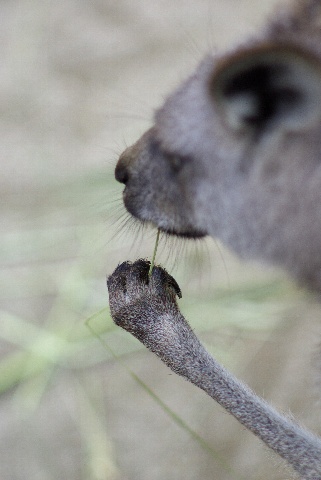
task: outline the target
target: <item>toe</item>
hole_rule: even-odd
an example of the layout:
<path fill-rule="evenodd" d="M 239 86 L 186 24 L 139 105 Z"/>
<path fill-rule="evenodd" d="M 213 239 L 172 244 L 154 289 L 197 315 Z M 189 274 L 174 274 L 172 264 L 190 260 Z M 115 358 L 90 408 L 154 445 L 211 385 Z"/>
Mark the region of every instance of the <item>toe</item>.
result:
<path fill-rule="evenodd" d="M 112 275 L 110 275 L 107 279 L 107 285 L 109 293 L 111 293 L 115 291 L 123 290 L 124 292 L 126 291 L 127 277 L 129 271 L 130 271 L 132 263 L 128 261 L 125 262 L 121 263 L 115 270 Z"/>
<path fill-rule="evenodd" d="M 132 263 L 132 267 L 129 275 L 130 279 L 132 282 L 141 284 L 146 285 L 149 283 L 149 279 L 148 275 L 150 266 L 150 262 L 148 260 L 140 259 Z"/>
<path fill-rule="evenodd" d="M 177 298 L 182 298 L 182 295 L 181 290 L 178 284 L 174 278 L 164 269 L 162 267 L 156 266 L 155 266 L 153 270 L 151 278 L 152 284 L 154 284 L 157 290 L 163 290 L 161 291 L 168 290 L 168 287 L 169 288 L 175 292 L 173 293 L 179 297 Z"/>

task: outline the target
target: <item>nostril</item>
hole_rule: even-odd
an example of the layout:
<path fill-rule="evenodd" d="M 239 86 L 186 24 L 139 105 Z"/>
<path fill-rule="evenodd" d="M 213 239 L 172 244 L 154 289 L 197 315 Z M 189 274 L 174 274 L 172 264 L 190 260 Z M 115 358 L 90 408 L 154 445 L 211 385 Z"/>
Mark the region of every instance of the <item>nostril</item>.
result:
<path fill-rule="evenodd" d="M 117 181 L 126 185 L 129 179 L 129 174 L 128 170 L 127 165 L 126 165 L 120 161 L 119 161 L 116 166 L 115 171 L 115 177 Z"/>

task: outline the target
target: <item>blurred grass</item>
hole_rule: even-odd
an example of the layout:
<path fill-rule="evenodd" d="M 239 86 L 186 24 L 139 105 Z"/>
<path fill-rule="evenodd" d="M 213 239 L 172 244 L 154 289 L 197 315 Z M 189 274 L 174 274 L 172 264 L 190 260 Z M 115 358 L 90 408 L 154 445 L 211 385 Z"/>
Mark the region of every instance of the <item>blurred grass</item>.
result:
<path fill-rule="evenodd" d="M 119 452 L 124 443 L 114 445 L 107 425 L 106 398 L 109 392 L 103 380 L 115 366 L 115 360 L 85 326 L 86 320 L 128 366 L 143 348 L 136 340 L 114 326 L 109 315 L 105 278 L 121 260 L 151 256 L 156 233 L 148 231 L 140 237 L 127 230 L 115 237 L 121 188 L 115 185 L 112 169 L 103 164 L 110 153 L 105 151 L 106 144 L 121 149 L 148 127 L 153 108 L 162 102 L 164 93 L 171 90 L 194 65 L 208 46 L 226 45 L 243 35 L 248 25 L 251 29 L 273 0 L 266 0 L 253 8 L 254 2 L 216 4 L 186 2 L 183 9 L 180 2 L 90 2 L 4 2 L 1 8 L 3 65 L 1 80 L 3 107 L 1 111 L 2 151 L 0 274 L 0 422 L 2 426 L 0 476 L 2 480 L 18 480 L 27 476 L 44 479 L 79 478 L 78 463 L 82 465 L 81 478 L 88 480 L 125 480 L 115 464 L 126 464 L 127 451 Z M 211 351 L 230 368 L 249 360 L 244 353 L 249 340 L 256 339 L 262 345 L 298 293 L 280 278 L 241 265 L 225 252 L 220 254 L 214 242 L 183 248 L 175 259 L 175 243 L 161 240 L 157 261 L 163 263 L 177 279 L 183 291 L 182 309 Z M 115 391 L 109 406 L 119 403 L 121 393 Z M 59 456 L 66 451 L 70 463 Z M 153 400 L 166 410 L 158 396 Z M 60 416 L 67 427 L 59 429 Z M 55 450 L 57 431 L 60 449 Z M 152 464 L 146 472 L 155 472 Z M 72 427 L 67 421 L 73 416 Z"/>
<path fill-rule="evenodd" d="M 0 365 L 0 393 L 4 392 L 16 385 L 55 367 L 76 368 L 85 368 L 103 361 L 107 353 L 95 348 L 95 340 L 83 324 L 93 314 L 91 322 L 98 334 L 113 337 L 118 329 L 113 325 L 109 313 L 105 274 L 115 267 L 135 242 L 134 237 L 126 232 L 119 245 L 119 237 L 112 240 L 115 230 L 109 219 L 114 215 L 114 205 L 107 196 L 115 189 L 113 179 L 105 172 L 100 171 L 93 175 L 74 179 L 63 184 L 42 186 L 42 190 L 37 188 L 36 202 L 30 214 L 30 206 L 21 201 L 24 196 L 9 199 L 6 203 L 6 215 L 9 220 L 18 214 L 23 218 L 23 223 L 15 224 L 3 234 L 0 251 L 0 295 L 1 303 L 10 307 L 1 311 L 1 327 L 0 336 L 3 341 L 15 347 L 2 357 Z M 183 301 L 184 312 L 193 319 L 195 328 L 202 331 L 213 330 L 213 317 L 216 328 L 240 325 L 242 329 L 252 333 L 266 331 L 273 327 L 282 306 L 287 305 L 294 293 L 284 281 L 265 279 L 258 282 L 256 278 L 245 283 L 221 287 L 200 293 L 194 288 Z M 193 259 L 194 252 L 192 248 L 183 258 L 177 273 L 178 278 L 184 277 Z M 45 304 L 47 308 L 43 316 L 33 316 L 32 304 L 39 306 Z M 152 237 L 147 235 L 147 239 L 141 248 L 147 257 L 151 252 Z M 18 315 L 10 305 L 17 300 L 23 304 Z M 128 354 L 134 347 L 128 347 L 122 354 Z M 206 259 L 209 254 L 202 252 Z M 103 213 L 97 211 L 97 205 Z M 25 215 L 26 208 L 30 216 Z"/>
<path fill-rule="evenodd" d="M 112 176 L 105 172 L 99 172 L 60 184 L 37 185 L 28 192 L 28 202 L 25 192 L 9 197 L 3 214 L 7 227 L 3 234 L 0 251 L 0 299 L 2 307 L 0 312 L 2 352 L 0 362 L 0 395 L 12 393 L 12 404 L 19 410 L 21 415 L 29 417 L 35 414 L 45 393 L 68 371 L 79 400 L 79 415 L 76 420 L 88 459 L 84 478 L 112 478 L 117 473 L 108 432 L 104 425 L 104 415 L 99 406 L 103 404 L 103 390 L 98 388 L 100 372 L 93 367 L 115 361 L 109 351 L 100 346 L 85 323 L 89 320 L 91 328 L 115 350 L 119 359 L 125 359 L 143 348 L 136 340 L 114 326 L 109 314 L 105 276 L 113 270 L 118 262 L 126 259 L 126 252 L 133 257 L 151 255 L 155 234 L 147 232 L 142 243 L 132 250 L 134 236 L 126 231 L 126 235 L 113 238 L 116 228 L 111 220 L 115 209 L 114 197 L 120 196 L 115 190 Z M 283 279 L 240 274 L 239 280 L 231 282 L 228 277 L 230 265 L 224 266 L 214 243 L 211 248 L 217 255 L 216 264 L 223 272 L 220 279 L 210 286 L 211 271 L 206 266 L 212 253 L 202 249 L 196 253 L 193 246 L 185 248 L 184 255 L 176 260 L 169 256 L 169 263 L 183 289 L 182 309 L 199 333 L 206 339 L 208 333 L 218 330 L 221 336 L 231 336 L 232 341 L 206 343 L 210 351 L 230 366 L 238 362 L 236 343 L 249 336 L 262 337 L 276 327 L 282 311 L 297 293 Z M 91 386 L 81 380 L 82 372 L 92 371 L 96 392 L 93 400 Z M 172 418 L 190 432 L 184 420 L 172 412 Z M 169 255 L 163 240 L 163 252 L 157 261 L 162 261 Z M 197 440 L 205 449 L 207 443 L 195 434 Z M 168 407 L 159 399 L 159 406 L 169 413 Z M 200 262 L 197 274 L 195 263 Z"/>

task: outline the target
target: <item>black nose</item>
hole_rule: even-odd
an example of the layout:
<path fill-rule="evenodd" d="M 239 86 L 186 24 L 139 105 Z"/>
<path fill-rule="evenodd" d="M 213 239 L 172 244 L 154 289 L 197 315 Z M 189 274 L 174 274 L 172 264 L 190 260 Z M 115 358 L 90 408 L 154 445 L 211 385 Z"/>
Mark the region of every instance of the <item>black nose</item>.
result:
<path fill-rule="evenodd" d="M 129 179 L 129 176 L 128 167 L 125 161 L 124 162 L 121 156 L 115 168 L 115 177 L 117 181 L 126 185 Z"/>
<path fill-rule="evenodd" d="M 115 177 L 117 181 L 124 184 L 125 186 L 128 182 L 130 177 L 130 166 L 133 161 L 133 157 L 132 153 L 133 147 L 128 147 L 120 156 L 115 169 Z"/>

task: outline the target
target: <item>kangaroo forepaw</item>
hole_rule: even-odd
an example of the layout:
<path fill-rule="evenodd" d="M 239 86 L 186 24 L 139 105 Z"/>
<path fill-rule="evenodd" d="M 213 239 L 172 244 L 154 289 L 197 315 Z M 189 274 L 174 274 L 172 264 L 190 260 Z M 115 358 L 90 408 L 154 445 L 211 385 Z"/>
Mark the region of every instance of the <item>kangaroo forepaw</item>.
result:
<path fill-rule="evenodd" d="M 115 323 L 136 336 L 141 340 L 141 335 L 151 329 L 157 318 L 167 312 L 172 314 L 178 310 L 176 302 L 176 295 L 181 299 L 181 291 L 175 279 L 159 266 L 154 267 L 150 277 L 149 274 L 150 262 L 146 260 L 141 259 L 132 263 L 128 261 L 121 264 L 116 268 L 113 274 L 108 277 L 107 282 L 111 314 Z"/>

